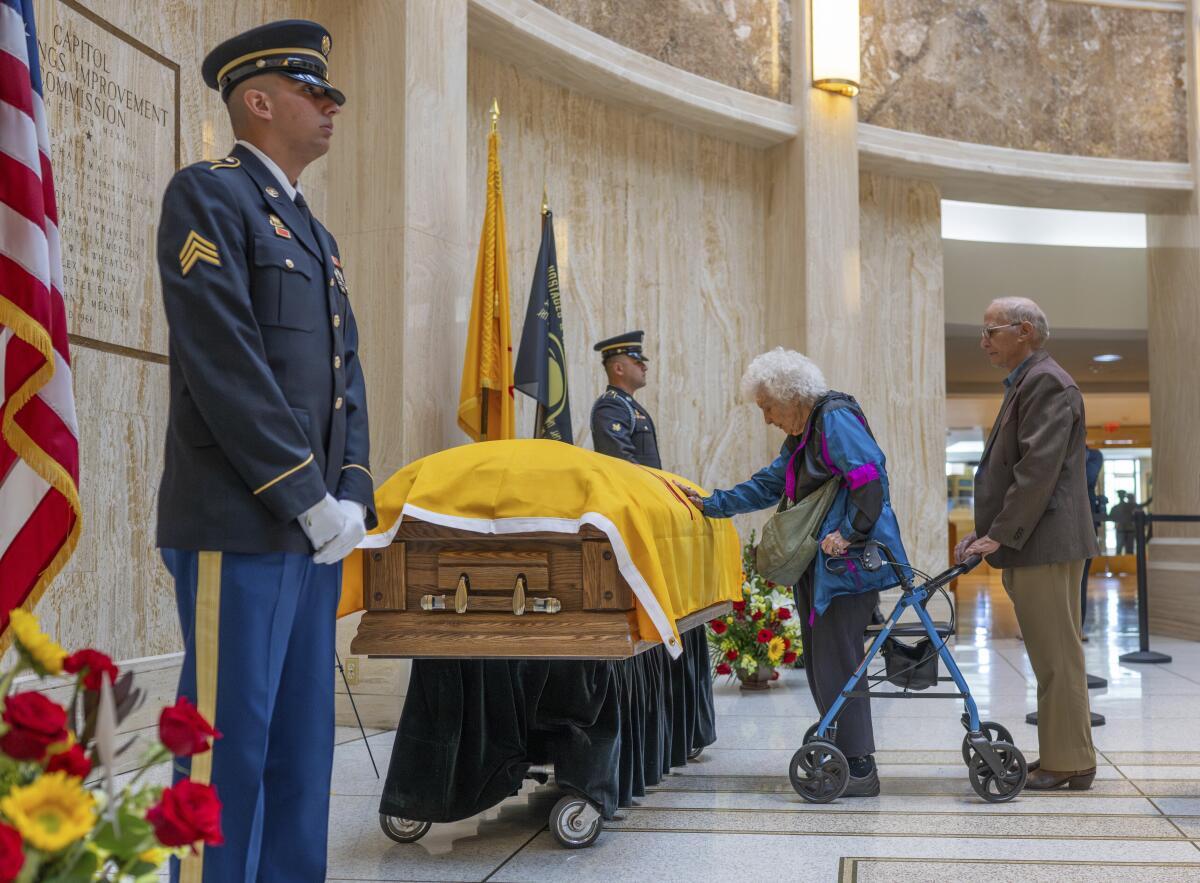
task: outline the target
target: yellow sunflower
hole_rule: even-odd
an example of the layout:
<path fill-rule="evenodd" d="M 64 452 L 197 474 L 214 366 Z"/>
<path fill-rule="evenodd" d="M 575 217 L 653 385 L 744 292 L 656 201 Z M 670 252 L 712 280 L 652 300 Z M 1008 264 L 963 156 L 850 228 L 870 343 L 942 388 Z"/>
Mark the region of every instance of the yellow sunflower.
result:
<path fill-rule="evenodd" d="M 43 775 L 27 786 L 13 788 L 8 795 L 0 801 L 0 810 L 27 843 L 40 850 L 51 853 L 56 852 L 79 840 L 91 831 L 96 821 L 95 801 L 91 794 L 83 788 L 78 778 L 68 776 L 64 771 Z"/>
<path fill-rule="evenodd" d="M 782 637 L 776 636 L 770 640 L 767 646 L 767 652 L 768 658 L 772 663 L 776 663 L 781 659 L 785 652 L 785 642 Z"/>
<path fill-rule="evenodd" d="M 10 612 L 10 624 L 15 638 L 21 649 L 38 670 L 54 676 L 62 673 L 64 660 L 67 655 L 66 651 L 42 631 L 36 617 L 23 609 L 17 608 Z"/>

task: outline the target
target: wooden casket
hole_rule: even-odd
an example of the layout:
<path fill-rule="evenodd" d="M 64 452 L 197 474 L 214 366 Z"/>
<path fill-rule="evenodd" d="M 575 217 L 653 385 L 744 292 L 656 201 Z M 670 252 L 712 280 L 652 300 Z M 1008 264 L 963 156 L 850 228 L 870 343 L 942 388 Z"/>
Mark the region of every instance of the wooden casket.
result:
<path fill-rule="evenodd" d="M 353 653 L 376 657 L 457 658 L 623 659 L 634 656 L 659 643 L 657 635 L 640 635 L 634 593 L 620 573 L 611 544 L 603 532 L 585 523 L 576 534 L 546 532 L 486 534 L 452 528 L 404 517 L 389 546 L 364 551 L 363 592 L 365 611 L 351 646 Z M 730 601 L 722 601 L 675 620 L 680 634 L 730 611 Z"/>

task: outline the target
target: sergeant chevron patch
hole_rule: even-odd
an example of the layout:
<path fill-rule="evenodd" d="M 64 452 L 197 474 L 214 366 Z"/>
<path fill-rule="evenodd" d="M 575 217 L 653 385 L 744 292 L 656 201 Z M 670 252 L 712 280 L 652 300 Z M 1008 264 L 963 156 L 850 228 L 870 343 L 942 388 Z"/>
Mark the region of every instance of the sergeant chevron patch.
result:
<path fill-rule="evenodd" d="M 193 230 L 188 235 L 179 255 L 182 273 L 185 277 L 197 261 L 204 261 L 214 266 L 221 267 L 221 263 L 216 245 Z"/>

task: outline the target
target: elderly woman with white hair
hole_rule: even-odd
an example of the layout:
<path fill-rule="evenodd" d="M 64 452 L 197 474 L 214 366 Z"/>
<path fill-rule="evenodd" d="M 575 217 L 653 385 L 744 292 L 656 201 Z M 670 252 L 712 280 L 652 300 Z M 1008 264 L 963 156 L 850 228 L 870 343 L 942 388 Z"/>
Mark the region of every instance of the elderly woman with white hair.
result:
<path fill-rule="evenodd" d="M 794 502 L 802 499 L 836 476 L 840 480 L 836 496 L 818 534 L 821 539 L 817 557 L 793 590 L 802 629 L 806 673 L 812 695 L 822 714 L 832 705 L 864 657 L 864 632 L 878 603 L 879 591 L 898 584 L 890 566 L 870 573 L 849 561 L 829 569 L 829 558 L 843 555 L 851 544 L 874 540 L 885 543 L 899 564 L 908 565 L 890 500 L 884 454 L 875 441 L 861 407 L 852 396 L 830 390 L 818 366 L 799 352 L 777 348 L 753 359 L 742 378 L 742 392 L 762 409 L 764 421 L 788 434 L 778 457 L 744 483 L 703 497 L 680 483 L 692 503 L 709 517 L 726 517 L 777 506 L 785 495 Z M 836 743 L 849 760 L 851 779 L 844 796 L 873 796 L 879 793 L 879 779 L 872 755 L 875 749 L 869 699 L 863 696 L 847 702 L 837 722 Z"/>

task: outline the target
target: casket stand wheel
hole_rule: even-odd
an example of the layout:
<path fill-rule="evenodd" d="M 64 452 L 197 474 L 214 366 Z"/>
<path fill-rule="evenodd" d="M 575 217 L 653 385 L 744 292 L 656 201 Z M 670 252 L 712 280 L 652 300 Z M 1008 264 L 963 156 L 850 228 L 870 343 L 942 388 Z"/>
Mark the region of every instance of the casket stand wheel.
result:
<path fill-rule="evenodd" d="M 558 843 L 565 848 L 572 849 L 586 848 L 592 845 L 598 837 L 603 827 L 603 821 L 600 811 L 588 800 L 572 795 L 566 795 L 558 800 L 550 813 L 549 826 L 550 832 Z"/>
<path fill-rule="evenodd" d="M 383 831 L 389 838 L 398 843 L 412 843 L 421 839 L 431 828 L 431 822 L 406 819 L 380 813 L 380 824 Z"/>

